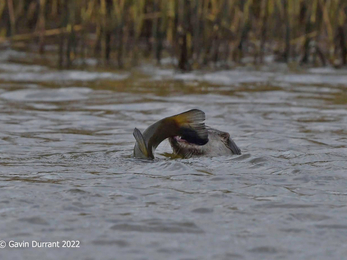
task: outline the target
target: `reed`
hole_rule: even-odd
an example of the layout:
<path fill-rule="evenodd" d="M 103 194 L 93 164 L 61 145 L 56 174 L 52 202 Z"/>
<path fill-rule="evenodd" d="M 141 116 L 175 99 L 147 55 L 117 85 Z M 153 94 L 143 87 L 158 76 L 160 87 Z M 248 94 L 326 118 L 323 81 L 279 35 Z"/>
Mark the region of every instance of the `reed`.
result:
<path fill-rule="evenodd" d="M 2 0 L 0 4 L 0 43 L 8 42 L 14 46 L 19 41 L 27 43 L 44 55 L 47 45 L 57 45 L 57 63 L 60 68 L 75 66 L 78 60 L 95 57 L 103 64 L 109 66 L 115 65 L 120 68 L 127 68 L 138 64 L 141 59 L 149 57 L 158 63 L 165 57 L 170 56 L 177 60 L 177 67 L 183 71 L 208 66 L 232 66 L 250 62 L 249 57 L 253 57 L 252 62 L 256 64 L 264 63 L 266 56 L 272 55 L 276 60 L 289 63 L 296 62 L 313 66 L 330 65 L 338 67 L 347 65 L 347 0 L 341 0 L 38 0 Z"/>

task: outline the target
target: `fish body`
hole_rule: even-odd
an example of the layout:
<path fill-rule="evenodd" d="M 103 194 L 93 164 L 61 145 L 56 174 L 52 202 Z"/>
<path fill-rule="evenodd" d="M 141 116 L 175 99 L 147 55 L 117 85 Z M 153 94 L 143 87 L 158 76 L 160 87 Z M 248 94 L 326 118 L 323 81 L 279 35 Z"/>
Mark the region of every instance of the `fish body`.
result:
<path fill-rule="evenodd" d="M 209 156 L 211 157 L 216 156 L 231 155 L 233 154 L 240 155 L 241 151 L 234 141 L 230 137 L 229 133 L 225 132 L 206 126 L 208 134 L 208 142 L 203 145 L 198 145 L 187 140 L 183 137 L 179 136 L 170 137 L 169 141 L 174 153 L 184 158 L 189 158 L 193 156 Z"/>
<path fill-rule="evenodd" d="M 167 138 L 178 136 L 182 136 L 188 141 L 197 145 L 205 145 L 208 141 L 208 135 L 207 130 L 203 121 L 205 120 L 205 113 L 202 111 L 197 109 L 193 109 L 183 113 L 162 119 L 150 126 L 142 133 L 135 127 L 133 134 L 136 140 L 134 151 L 134 157 L 146 159 L 154 159 L 154 151 L 161 142 Z"/>

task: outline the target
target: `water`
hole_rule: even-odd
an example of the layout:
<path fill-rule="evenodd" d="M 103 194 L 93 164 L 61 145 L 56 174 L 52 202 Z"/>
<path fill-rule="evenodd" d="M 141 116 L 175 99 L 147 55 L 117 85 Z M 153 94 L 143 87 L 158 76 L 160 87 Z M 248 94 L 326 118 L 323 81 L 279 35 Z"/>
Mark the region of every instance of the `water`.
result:
<path fill-rule="evenodd" d="M 7 243 L 7 247 L 0 250 L 1 259 L 198 259 L 344 259 L 347 253 L 347 190 L 347 140 L 346 136 L 347 114 L 347 71 L 336 71 L 332 69 L 316 69 L 293 72 L 281 67 L 214 72 L 180 74 L 172 70 L 144 66 L 132 72 L 55 71 L 43 65 L 25 65 L 13 62 L 14 58 L 29 55 L 8 50 L 0 55 L 0 238 Z M 167 142 L 160 144 L 154 161 L 137 160 L 131 157 L 134 141 L 132 134 L 134 126 L 142 130 L 157 120 L 193 108 L 199 108 L 206 112 L 206 125 L 229 132 L 242 151 L 242 156 L 180 159 L 170 157 L 171 148 Z M 50 242 L 68 240 L 80 241 L 79 248 L 32 248 L 32 240 Z M 8 241 L 29 242 L 30 248 L 11 248 Z"/>

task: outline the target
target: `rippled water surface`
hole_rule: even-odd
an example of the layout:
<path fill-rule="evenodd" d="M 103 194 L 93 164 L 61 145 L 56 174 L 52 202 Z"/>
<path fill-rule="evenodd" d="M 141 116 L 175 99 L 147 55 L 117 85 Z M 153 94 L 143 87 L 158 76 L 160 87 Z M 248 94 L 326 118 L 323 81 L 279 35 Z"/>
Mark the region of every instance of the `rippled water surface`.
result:
<path fill-rule="evenodd" d="M 347 116 L 347 70 L 313 69 L 294 73 L 280 67 L 256 70 L 238 69 L 232 71 L 179 73 L 172 70 L 145 66 L 131 72 L 56 71 L 42 65 L 25 65 L 13 62 L 11 58 L 27 54 L 7 51 L 0 54 L 0 241 L 47 241 L 80 240 L 80 248 L 3 248 L 0 252 L 2 259 L 128 259 L 182 259 L 344 259 L 347 254 Z M 142 161 L 131 157 L 134 141 L 132 134 L 134 126 L 142 130 L 157 120 L 193 108 L 199 108 L 206 112 L 206 125 L 229 132 L 242 151 L 243 155 L 209 158 L 176 159 L 170 156 L 171 148 L 166 141 L 157 148 L 155 161 Z"/>

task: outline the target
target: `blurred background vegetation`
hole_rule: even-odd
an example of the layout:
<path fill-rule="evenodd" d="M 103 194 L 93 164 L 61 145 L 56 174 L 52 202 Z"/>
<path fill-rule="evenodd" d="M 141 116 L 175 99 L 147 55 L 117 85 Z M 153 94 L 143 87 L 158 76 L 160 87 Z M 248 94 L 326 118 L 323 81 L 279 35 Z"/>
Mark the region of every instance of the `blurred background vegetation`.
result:
<path fill-rule="evenodd" d="M 261 64 L 270 60 L 291 63 L 307 64 L 311 66 L 321 66 L 330 65 L 338 67 L 347 65 L 347 0 L 342 0 L 0 0 L 0 45 L 15 48 L 23 48 L 43 54 L 55 54 L 57 66 L 66 68 L 76 65 L 76 60 L 85 60 L 95 57 L 100 63 L 121 68 L 129 68 L 145 60 L 160 63 L 163 58 L 171 57 L 177 67 L 182 70 L 188 70 L 211 66 L 229 67 L 246 63 Z"/>

